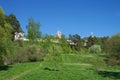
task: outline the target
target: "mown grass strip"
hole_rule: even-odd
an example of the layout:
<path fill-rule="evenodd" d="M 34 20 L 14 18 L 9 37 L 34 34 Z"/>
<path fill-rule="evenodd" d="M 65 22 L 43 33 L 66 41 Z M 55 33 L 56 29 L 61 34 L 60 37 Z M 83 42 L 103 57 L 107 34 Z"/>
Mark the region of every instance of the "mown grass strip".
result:
<path fill-rule="evenodd" d="M 78 66 L 76 65 L 85 66 L 94 66 L 90 64 L 80 63 L 62 63 L 65 65 L 73 65 Z"/>
<path fill-rule="evenodd" d="M 8 80 L 16 80 L 16 79 L 28 74 L 29 73 L 40 68 L 42 65 L 41 63 L 39 66 L 35 67 L 32 69 L 27 70 L 21 73 L 16 75 L 10 79 Z"/>

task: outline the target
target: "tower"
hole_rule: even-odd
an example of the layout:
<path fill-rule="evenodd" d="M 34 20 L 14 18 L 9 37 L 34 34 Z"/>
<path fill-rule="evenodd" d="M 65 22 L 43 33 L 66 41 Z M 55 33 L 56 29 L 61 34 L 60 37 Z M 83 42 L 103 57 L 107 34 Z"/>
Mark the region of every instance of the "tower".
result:
<path fill-rule="evenodd" d="M 62 34 L 58 29 L 56 36 L 60 39 L 62 35 Z"/>

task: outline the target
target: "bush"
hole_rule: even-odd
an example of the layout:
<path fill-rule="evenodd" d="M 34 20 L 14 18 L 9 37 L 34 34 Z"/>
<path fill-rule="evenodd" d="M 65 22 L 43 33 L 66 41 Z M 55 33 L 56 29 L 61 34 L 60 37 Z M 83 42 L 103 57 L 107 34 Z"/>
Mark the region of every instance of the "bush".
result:
<path fill-rule="evenodd" d="M 108 54 L 106 57 L 105 61 L 106 61 L 108 65 L 112 66 L 116 65 L 120 65 L 120 61 L 118 57 L 120 57 L 120 54 L 119 56 L 117 52 L 117 54 L 115 53 L 113 54 Z"/>
<path fill-rule="evenodd" d="M 118 35 L 115 35 L 108 39 L 105 46 L 106 48 L 107 53 L 109 53 L 106 59 L 108 59 L 105 61 L 109 64 L 107 65 L 120 65 L 120 34 L 116 34 Z"/>
<path fill-rule="evenodd" d="M 80 50 L 80 54 L 88 54 L 89 52 L 87 48 L 83 48 Z"/>
<path fill-rule="evenodd" d="M 27 52 L 26 48 L 20 48 L 17 53 L 17 58 L 15 62 L 21 62 L 19 63 L 26 62 L 28 61 Z"/>
<path fill-rule="evenodd" d="M 48 68 L 56 70 L 57 69 L 58 70 L 60 66 L 62 60 L 61 55 L 63 52 L 62 47 L 58 44 L 51 44 L 51 45 L 47 47 L 47 55 L 45 59 L 47 63 L 48 61 L 48 64 L 51 64 L 49 65 L 45 64 L 46 67 Z M 51 65 L 51 68 L 50 67 Z"/>
<path fill-rule="evenodd" d="M 84 57 L 82 61 L 85 63 L 92 64 L 95 68 L 99 69 L 105 67 L 106 66 L 105 62 L 103 58 L 98 56 L 99 55 L 96 55 L 92 56 Z"/>
<path fill-rule="evenodd" d="M 90 53 L 101 53 L 101 49 L 100 45 L 94 45 L 90 47 L 89 50 Z"/>
<path fill-rule="evenodd" d="M 108 53 L 109 51 L 110 55 L 112 53 L 119 53 L 120 51 L 120 35 L 117 35 L 113 36 L 107 40 L 105 47 L 106 47 Z"/>
<path fill-rule="evenodd" d="M 31 61 L 29 62 L 38 61 L 42 61 L 44 59 L 45 53 L 44 49 L 39 46 L 33 45 L 29 46 L 26 46 L 28 47 L 22 48 L 20 49 L 17 54 L 18 54 L 18 58 L 17 60 L 18 62 L 22 62 Z"/>
<path fill-rule="evenodd" d="M 113 66 L 119 64 L 119 61 L 117 60 L 113 57 L 112 57 L 108 59 L 107 64 L 111 66 Z"/>

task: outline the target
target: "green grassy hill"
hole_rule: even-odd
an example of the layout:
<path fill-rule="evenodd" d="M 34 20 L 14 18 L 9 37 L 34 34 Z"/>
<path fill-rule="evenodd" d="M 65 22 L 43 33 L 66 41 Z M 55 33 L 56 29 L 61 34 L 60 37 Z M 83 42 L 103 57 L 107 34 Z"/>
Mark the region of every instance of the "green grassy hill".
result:
<path fill-rule="evenodd" d="M 117 67 L 108 67 L 102 62 L 102 58 L 99 57 L 99 58 L 95 55 L 90 55 L 71 54 L 63 54 L 62 57 L 62 63 L 58 71 L 53 70 L 49 70 L 51 69 L 45 67 L 45 64 L 49 64 L 47 65 L 50 66 L 52 65 L 48 62 L 42 61 L 44 62 L 33 62 L 23 63 L 15 64 L 7 66 L 2 67 L 1 65 L 0 70 L 0 80 L 120 80 L 120 68 L 116 66 Z M 109 70 L 119 72 L 118 74 L 114 75 L 114 73 L 109 73 L 112 75 L 108 75 L 104 73 L 106 72 L 100 72 L 104 69 L 105 71 L 106 69 Z M 99 63 L 105 65 L 103 66 L 99 66 L 98 62 Z"/>

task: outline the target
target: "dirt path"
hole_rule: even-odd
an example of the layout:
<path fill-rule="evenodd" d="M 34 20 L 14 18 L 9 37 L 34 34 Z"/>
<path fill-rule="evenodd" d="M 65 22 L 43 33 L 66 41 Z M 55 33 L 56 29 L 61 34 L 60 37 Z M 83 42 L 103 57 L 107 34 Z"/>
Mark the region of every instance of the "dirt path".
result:
<path fill-rule="evenodd" d="M 20 77 L 25 75 L 35 70 L 39 69 L 42 65 L 41 63 L 40 65 L 35 68 L 27 70 L 21 73 L 16 75 L 10 79 L 7 80 L 16 80 L 17 78 L 21 78 Z"/>
<path fill-rule="evenodd" d="M 93 65 L 85 63 L 64 63 L 62 64 L 69 65 L 76 65 L 87 66 L 93 66 Z"/>

